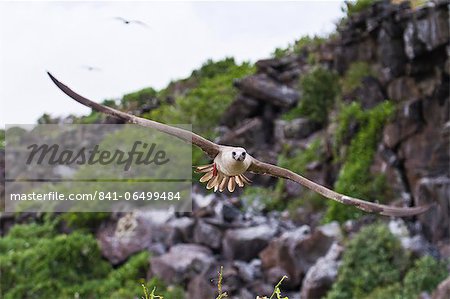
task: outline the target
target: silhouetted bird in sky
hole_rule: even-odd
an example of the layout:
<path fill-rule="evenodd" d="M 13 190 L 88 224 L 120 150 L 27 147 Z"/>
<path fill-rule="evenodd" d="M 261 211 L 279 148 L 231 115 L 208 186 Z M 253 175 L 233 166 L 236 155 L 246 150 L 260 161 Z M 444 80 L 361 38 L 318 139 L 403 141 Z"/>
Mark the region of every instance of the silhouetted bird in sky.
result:
<path fill-rule="evenodd" d="M 101 68 L 100 68 L 93 66 L 88 65 L 84 65 L 81 67 L 89 71 L 101 71 Z"/>
<path fill-rule="evenodd" d="M 137 20 L 131 20 L 125 19 L 121 17 L 115 17 L 115 19 L 120 21 L 127 25 L 133 24 L 137 24 L 145 27 L 147 27 L 149 26 L 145 23 L 141 21 Z"/>

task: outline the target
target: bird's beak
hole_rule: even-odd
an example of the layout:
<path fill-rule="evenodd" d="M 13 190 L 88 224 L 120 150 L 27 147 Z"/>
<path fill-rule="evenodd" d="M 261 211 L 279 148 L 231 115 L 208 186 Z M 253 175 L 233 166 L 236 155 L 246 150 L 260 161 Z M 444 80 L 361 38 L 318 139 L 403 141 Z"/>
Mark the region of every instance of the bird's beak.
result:
<path fill-rule="evenodd" d="M 245 154 L 243 153 L 242 152 L 239 156 L 239 158 L 238 156 L 236 160 L 241 161 L 243 161 L 245 158 Z"/>

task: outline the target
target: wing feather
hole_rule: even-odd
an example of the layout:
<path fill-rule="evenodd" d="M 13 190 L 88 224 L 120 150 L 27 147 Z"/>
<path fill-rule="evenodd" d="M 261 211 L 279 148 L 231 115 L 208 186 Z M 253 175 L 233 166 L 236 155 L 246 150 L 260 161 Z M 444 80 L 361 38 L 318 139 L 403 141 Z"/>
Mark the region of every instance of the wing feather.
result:
<path fill-rule="evenodd" d="M 99 112 L 121 119 L 127 122 L 155 129 L 161 132 L 174 136 L 197 146 L 203 150 L 210 158 L 214 158 L 220 152 L 220 146 L 192 132 L 182 129 L 174 127 L 151 120 L 138 117 L 92 101 L 78 94 L 56 79 L 51 73 L 47 72 L 51 79 L 57 86 L 60 89 L 67 95 L 76 101 Z"/>
<path fill-rule="evenodd" d="M 260 161 L 254 158 L 253 158 L 249 171 L 256 173 L 269 175 L 290 180 L 300 184 L 322 195 L 327 198 L 331 199 L 346 205 L 350 205 L 367 212 L 377 213 L 383 215 L 401 217 L 410 216 L 422 213 L 429 209 L 430 206 L 410 207 L 395 207 L 366 201 L 341 194 L 331 190 L 287 169 Z"/>

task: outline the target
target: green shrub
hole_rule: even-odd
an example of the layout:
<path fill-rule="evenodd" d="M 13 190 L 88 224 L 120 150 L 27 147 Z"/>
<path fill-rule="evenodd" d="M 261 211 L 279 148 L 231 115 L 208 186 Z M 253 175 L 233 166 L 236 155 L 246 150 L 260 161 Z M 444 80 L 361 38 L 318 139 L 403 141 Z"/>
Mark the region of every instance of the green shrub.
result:
<path fill-rule="evenodd" d="M 115 269 L 106 261 L 102 258 L 96 240 L 92 235 L 76 231 L 70 235 L 63 234 L 57 235 L 54 229 L 55 223 L 46 223 L 42 224 L 15 225 L 5 238 L 0 239 L 0 266 L 2 270 L 0 282 L 3 298 L 136 298 L 142 293 L 138 283 L 145 283 L 152 287 L 156 285 L 166 299 L 178 299 L 183 297 L 180 288 L 176 287 L 169 291 L 158 279 L 153 279 L 147 283 L 145 279 L 149 264 L 149 254 L 145 251 L 130 258 L 126 263 Z"/>
<path fill-rule="evenodd" d="M 341 83 L 342 87 L 342 91 L 344 94 L 348 93 L 361 86 L 362 79 L 368 76 L 374 76 L 374 73 L 369 64 L 365 62 L 359 61 L 360 62 L 355 62 L 350 65 L 343 78 Z"/>
<path fill-rule="evenodd" d="M 150 87 L 149 88 L 145 88 L 136 92 L 130 93 L 123 96 L 121 101 L 121 105 L 125 110 L 129 110 L 136 109 L 142 106 L 152 100 L 152 99 L 157 97 L 157 91 Z"/>
<path fill-rule="evenodd" d="M 344 6 L 342 6 L 342 10 L 348 17 L 356 13 L 358 13 L 370 7 L 371 5 L 380 0 L 357 0 L 355 1 L 345 1 Z"/>
<path fill-rule="evenodd" d="M 330 109 L 333 106 L 335 99 L 339 92 L 338 78 L 336 74 L 321 67 L 316 67 L 309 73 L 303 76 L 300 80 L 300 89 L 302 93 L 301 99 L 297 107 L 291 110 L 283 116 L 284 119 L 291 120 L 300 117 L 306 117 L 322 125 L 326 124 L 328 117 L 328 113 Z"/>
<path fill-rule="evenodd" d="M 66 222 L 69 227 L 73 228 L 93 230 L 99 226 L 103 221 L 109 218 L 111 214 L 107 212 L 69 212 L 61 214 L 60 218 Z"/>
<path fill-rule="evenodd" d="M 285 48 L 276 48 L 274 52 L 272 53 L 272 57 L 279 58 L 289 55 L 295 54 L 299 54 L 304 50 L 306 49 L 313 50 L 322 44 L 326 41 L 326 38 L 314 35 L 312 37 L 308 35 L 302 37 L 298 40 L 291 44 L 290 44 Z"/>
<path fill-rule="evenodd" d="M 346 153 L 341 155 L 338 159 L 343 163 L 334 187 L 337 192 L 366 200 L 375 199 L 384 202 L 389 193 L 384 175 L 371 175 L 370 169 L 385 122 L 393 115 L 394 109 L 394 105 L 390 102 L 386 101 L 369 110 L 363 111 L 359 103 L 354 102 L 350 105 L 343 108 L 338 117 L 338 126 L 336 132 L 336 148 L 341 148 L 343 139 L 347 132 L 349 124 L 352 120 L 358 122 L 359 130 L 352 139 Z M 364 214 L 363 212 L 353 207 L 346 206 L 334 201 L 329 201 L 328 208 L 324 220 L 326 222 L 335 220 L 340 221 L 357 218 Z"/>
<path fill-rule="evenodd" d="M 5 130 L 1 129 L 0 130 L 0 149 L 4 149 L 5 147 Z"/>
<path fill-rule="evenodd" d="M 437 285 L 449 275 L 444 262 L 440 262 L 430 256 L 425 256 L 416 260 L 413 266 L 408 271 L 404 278 L 402 283 L 396 282 L 393 284 L 376 288 L 366 299 L 383 299 L 387 298 L 398 299 L 416 299 L 423 291 L 432 292 L 437 286 Z"/>
<path fill-rule="evenodd" d="M 417 298 L 421 292 L 426 291 L 430 292 L 434 290 L 440 282 L 444 280 L 449 274 L 447 270 L 447 266 L 445 262 L 440 262 L 430 256 L 425 256 L 415 261 L 414 265 L 407 273 L 405 277 L 403 282 L 404 288 L 404 298 Z"/>
<path fill-rule="evenodd" d="M 409 259 L 407 255 L 404 251 L 398 239 L 392 235 L 386 225 L 382 224 L 374 224 L 364 228 L 348 242 L 347 250 L 344 252 L 342 264 L 339 269 L 337 281 L 333 285 L 326 297 L 328 299 L 334 299 L 363 298 L 369 294 L 378 286 L 391 284 L 400 281 L 402 274 L 408 266 Z"/>

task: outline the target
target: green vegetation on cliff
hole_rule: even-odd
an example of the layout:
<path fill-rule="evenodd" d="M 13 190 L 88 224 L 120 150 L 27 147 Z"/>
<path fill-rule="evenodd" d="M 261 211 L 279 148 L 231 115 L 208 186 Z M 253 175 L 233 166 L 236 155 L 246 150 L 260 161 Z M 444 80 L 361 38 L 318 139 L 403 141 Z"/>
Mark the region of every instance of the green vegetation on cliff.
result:
<path fill-rule="evenodd" d="M 0 149 L 4 149 L 5 145 L 5 130 L 1 129 L 0 130 Z"/>
<path fill-rule="evenodd" d="M 134 255 L 126 263 L 115 269 L 102 258 L 96 241 L 93 235 L 77 231 L 70 234 L 58 234 L 55 229 L 55 223 L 46 223 L 42 224 L 15 225 L 8 234 L 0 240 L 0 264 L 2 271 L 0 282 L 3 298 L 129 298 L 138 297 L 141 293 L 140 283 L 144 283 L 150 287 L 156 286 L 166 299 L 182 298 L 182 291 L 177 287 L 168 292 L 164 285 L 156 279 L 146 282 L 145 279 L 149 264 L 149 254 L 145 252 Z"/>
<path fill-rule="evenodd" d="M 300 117 L 306 117 L 322 125 L 326 124 L 329 112 L 333 107 L 335 99 L 339 92 L 338 78 L 336 74 L 321 67 L 315 67 L 312 71 L 300 78 L 300 89 L 302 96 L 302 98 L 297 107 L 296 107 L 285 114 L 283 118 L 287 120 L 291 120 Z"/>
<path fill-rule="evenodd" d="M 338 158 L 343 163 L 334 187 L 337 192 L 368 200 L 375 199 L 382 202 L 386 200 L 387 190 L 384 177 L 379 175 L 371 175 L 370 170 L 377 148 L 377 145 L 382 132 L 383 127 L 386 122 L 393 114 L 395 108 L 391 102 L 386 101 L 369 110 L 362 110 L 361 105 L 356 102 L 342 108 L 337 118 L 338 126 L 336 132 L 336 141 L 335 145 Z M 360 217 L 364 213 L 356 208 L 351 208 L 334 201 L 330 201 L 325 218 L 325 222 L 336 220 L 341 221 Z M 351 123 L 358 129 L 354 136 L 349 136 L 350 132 L 349 128 Z M 345 145 L 345 139 L 351 139 L 348 146 Z"/>
<path fill-rule="evenodd" d="M 399 240 L 391 233 L 385 224 L 374 224 L 364 228 L 348 242 L 347 248 L 344 253 L 342 266 L 340 267 L 337 280 L 327 295 L 326 299 L 341 299 L 354 298 L 379 299 L 390 298 L 415 299 L 423 291 L 431 291 L 448 275 L 445 262 L 440 262 L 429 256 L 425 256 L 412 263 L 410 255 L 402 247 Z"/>

